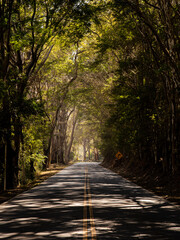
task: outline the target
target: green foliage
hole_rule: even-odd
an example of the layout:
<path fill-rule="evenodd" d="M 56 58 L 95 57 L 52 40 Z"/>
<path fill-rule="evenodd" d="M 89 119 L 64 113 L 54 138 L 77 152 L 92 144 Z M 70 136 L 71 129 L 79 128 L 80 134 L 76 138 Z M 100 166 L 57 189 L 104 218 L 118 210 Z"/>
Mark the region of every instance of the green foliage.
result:
<path fill-rule="evenodd" d="M 36 172 L 37 172 L 43 169 L 43 166 L 45 161 L 47 157 L 45 156 L 44 151 L 45 145 L 44 147 L 45 141 L 44 137 L 42 132 L 46 131 L 46 126 L 43 127 L 42 122 L 42 117 L 38 118 L 30 117 L 32 118 L 26 120 L 26 124 L 23 130 L 23 142 L 21 147 L 20 158 L 20 166 L 19 166 L 21 170 L 20 173 L 20 182 L 23 183 L 34 179 Z"/>
<path fill-rule="evenodd" d="M 179 70 L 179 56 L 176 50 L 174 40 L 179 41 L 176 30 L 177 13 L 174 11 L 175 3 L 168 7 L 163 4 L 160 6 L 156 5 L 156 7 L 145 2 L 127 1 L 113 1 L 109 4 L 111 11 L 110 25 L 106 20 L 101 32 L 101 36 L 98 41 L 97 47 L 102 59 L 110 60 L 110 52 L 114 54 L 118 61 L 118 66 L 114 71 L 117 81 L 113 83 L 112 91 L 110 95 L 113 103 L 110 107 L 110 115 L 102 129 L 102 150 L 110 154 L 113 159 L 114 153 L 112 152 L 119 150 L 126 155 L 130 155 L 132 160 L 137 162 L 141 162 L 141 166 L 144 165 L 157 163 L 160 158 L 164 159 L 163 166 L 165 171 L 169 170 L 172 163 L 176 169 L 178 164 L 174 164 L 178 160 L 177 148 L 179 131 L 177 127 L 179 116 L 178 106 L 179 98 L 179 93 L 177 90 L 179 79 L 178 74 Z M 159 12 L 166 12 L 163 18 L 159 18 Z M 174 117 L 174 108 L 177 115 Z M 173 150 L 176 145 L 176 149 L 174 154 Z M 109 127 L 113 131 L 109 133 Z M 175 62 L 171 59 L 172 55 Z M 171 53 L 165 50 L 169 49 Z M 172 118 L 175 124 L 172 124 Z M 99 63 L 103 64 L 103 60 Z M 113 146 L 111 147 L 111 141 Z M 115 150 L 113 151 L 115 145 Z"/>
<path fill-rule="evenodd" d="M 21 144 L 25 145 L 25 155 L 26 159 L 33 154 L 42 154 L 39 150 L 43 147 L 39 145 L 38 139 L 28 139 L 24 131 L 25 139 L 23 144 L 22 142 L 22 128 L 25 132 L 27 121 L 32 115 L 37 116 L 45 116 L 45 110 L 49 119 L 43 121 L 48 124 L 48 135 L 52 131 L 51 126 L 57 106 L 57 101 L 65 97 L 69 81 L 75 74 L 74 70 L 75 60 L 73 55 L 67 57 L 63 67 L 60 70 L 56 64 L 56 72 L 63 73 L 61 76 L 65 81 L 59 78 L 58 79 L 59 86 L 54 97 L 52 97 L 55 87 L 53 86 L 53 73 L 49 78 L 51 81 L 51 89 L 45 89 L 48 84 L 42 89 L 38 73 L 46 61 L 53 47 L 56 43 L 56 37 L 62 37 L 61 42 L 65 41 L 64 46 L 69 47 L 72 43 L 77 45 L 78 41 L 83 38 L 84 34 L 88 32 L 88 29 L 91 25 L 90 20 L 93 15 L 93 7 L 89 2 L 76 0 L 72 1 L 59 0 L 55 1 L 49 0 L 43 2 L 39 0 L 31 1 L 24 0 L 20 1 L 2 1 L 0 9 L 0 23 L 1 27 L 0 38 L 0 122 L 0 144 L 4 138 L 9 143 L 8 151 L 15 154 L 7 159 L 8 169 L 13 178 L 9 178 L 10 185 L 17 185 L 18 181 L 18 155 Z M 34 152 L 28 152 L 27 141 L 30 145 L 37 141 L 38 150 Z M 34 157 L 31 161 L 35 158 L 40 161 L 41 155 L 33 155 Z M 11 165 L 12 159 L 16 159 L 16 166 Z M 52 104 L 54 108 L 53 111 L 47 109 Z M 57 54 L 55 59 L 51 60 L 54 62 L 57 61 Z M 44 146 L 48 142 L 47 137 L 45 140 Z M 55 105 L 52 101 L 56 98 Z M 52 96 L 50 104 L 48 101 Z M 40 135 L 44 137 L 42 131 Z M 49 68 L 52 63 L 49 62 Z M 0 161 L 4 161 L 1 157 Z"/>
<path fill-rule="evenodd" d="M 67 147 L 73 122 L 71 114 L 74 110 L 77 114 L 77 129 L 75 129 L 74 152 L 77 144 L 88 141 L 91 148 L 94 143 L 95 148 L 100 148 L 104 156 L 111 160 L 117 151 L 121 151 L 125 155 L 131 156 L 132 159 L 145 164 L 155 162 L 161 158 L 166 159 L 166 165 L 168 170 L 178 162 L 179 152 L 180 131 L 178 125 L 180 117 L 179 101 L 179 45 L 179 13 L 176 1 L 169 5 L 159 1 L 154 6 L 146 1 L 110 1 L 79 1 L 49 0 L 43 2 L 39 0 L 33 1 L 16 1 L 2 2 L 0 10 L 0 22 L 2 29 L 0 33 L 0 149 L 4 148 L 4 141 L 8 142 L 8 152 L 15 152 L 13 158 L 17 158 L 19 150 L 21 145 L 21 158 L 20 165 L 22 182 L 26 178 L 33 178 L 35 171 L 42 168 L 50 149 L 50 142 L 55 135 L 62 139 L 60 149 L 64 152 Z M 0 156 L 0 165 L 3 166 L 4 156 Z M 10 170 L 12 159 L 8 159 L 8 165 Z M 11 172 L 15 172 L 16 166 Z M 61 135 L 65 136 L 63 141 Z"/>

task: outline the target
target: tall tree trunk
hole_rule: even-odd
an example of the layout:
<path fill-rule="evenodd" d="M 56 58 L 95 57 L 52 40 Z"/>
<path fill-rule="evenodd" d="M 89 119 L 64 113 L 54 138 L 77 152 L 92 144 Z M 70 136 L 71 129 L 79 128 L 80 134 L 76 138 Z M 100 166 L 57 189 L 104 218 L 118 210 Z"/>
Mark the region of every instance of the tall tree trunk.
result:
<path fill-rule="evenodd" d="M 73 142 L 74 138 L 74 134 L 76 126 L 77 120 L 77 114 L 74 110 L 73 118 L 72 129 L 70 139 L 69 145 L 67 146 L 67 150 L 65 162 L 68 163 L 70 159 L 70 155 Z"/>
<path fill-rule="evenodd" d="M 94 148 L 94 159 L 95 161 L 99 161 L 99 156 L 98 149 L 96 148 Z"/>
<path fill-rule="evenodd" d="M 14 136 L 12 136 L 12 124 L 11 120 L 12 118 L 10 109 L 9 104 L 8 96 L 5 96 L 3 100 L 3 111 L 2 116 L 3 120 L 2 123 L 2 127 L 4 130 L 4 137 L 7 149 L 7 170 L 6 168 L 7 174 L 7 189 L 16 188 L 18 184 L 18 162 L 20 146 L 20 137 L 21 133 L 19 129 L 19 125 L 18 124 L 14 124 Z M 12 139 L 14 138 L 14 143 L 12 143 Z M 17 121 L 18 123 L 18 119 L 16 119 Z"/>
<path fill-rule="evenodd" d="M 4 192 L 7 188 L 7 143 L 5 143 L 4 154 Z"/>
<path fill-rule="evenodd" d="M 175 100 L 173 99 L 171 103 L 171 130 L 172 128 L 171 133 L 171 138 L 172 154 L 172 158 L 171 156 L 172 162 L 172 173 L 174 174 L 176 170 L 176 123 L 175 108 Z"/>
<path fill-rule="evenodd" d="M 7 189 L 12 189 L 17 187 L 18 183 L 18 177 L 17 170 L 19 169 L 16 169 L 16 153 L 12 147 L 11 141 L 7 140 Z"/>
<path fill-rule="evenodd" d="M 90 143 L 88 146 L 88 157 L 90 161 L 91 159 L 91 152 Z"/>
<path fill-rule="evenodd" d="M 49 168 L 52 160 L 52 139 L 51 137 L 50 144 L 49 151 L 47 159 L 46 168 Z"/>
<path fill-rule="evenodd" d="M 83 142 L 83 161 L 86 161 L 86 139 L 84 139 Z"/>

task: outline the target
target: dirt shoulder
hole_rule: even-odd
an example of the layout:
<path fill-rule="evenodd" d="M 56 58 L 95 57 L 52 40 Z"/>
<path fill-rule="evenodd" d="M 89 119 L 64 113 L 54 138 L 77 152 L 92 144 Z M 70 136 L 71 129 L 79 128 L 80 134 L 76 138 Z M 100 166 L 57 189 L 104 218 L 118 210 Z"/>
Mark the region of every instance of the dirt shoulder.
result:
<path fill-rule="evenodd" d="M 71 164 L 67 165 L 51 165 L 46 171 L 42 171 L 38 174 L 36 175 L 35 180 L 34 180 L 26 185 L 24 186 L 20 186 L 15 189 L 11 189 L 6 191 L 1 191 L 0 194 L 0 204 L 6 201 L 7 201 L 17 195 L 34 187 L 38 185 L 50 177 L 54 175 L 68 166 L 71 165 Z"/>
<path fill-rule="evenodd" d="M 164 172 L 159 171 L 155 168 L 148 167 L 145 169 L 143 169 L 139 167 L 131 165 L 132 166 L 125 166 L 128 165 L 124 163 L 120 164 L 108 164 L 102 163 L 102 166 L 109 169 L 127 179 L 131 181 L 156 194 L 157 195 L 162 197 L 175 204 L 180 207 L 180 175 L 179 173 L 175 175 L 169 175 L 162 173 Z"/>

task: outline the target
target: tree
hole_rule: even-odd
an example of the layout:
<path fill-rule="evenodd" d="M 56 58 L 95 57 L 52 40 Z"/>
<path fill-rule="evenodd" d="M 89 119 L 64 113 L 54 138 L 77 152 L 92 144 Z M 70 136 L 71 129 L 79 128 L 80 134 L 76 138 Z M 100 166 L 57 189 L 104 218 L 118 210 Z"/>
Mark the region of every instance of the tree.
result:
<path fill-rule="evenodd" d="M 159 160 L 163 159 L 164 170 L 175 172 L 178 168 L 178 161 L 179 155 L 177 146 L 179 137 L 178 120 L 179 122 L 179 109 L 178 111 L 179 97 L 178 89 L 179 81 L 179 69 L 178 65 L 179 59 L 178 49 L 179 43 L 179 37 L 177 33 L 177 23 L 179 20 L 178 3 L 173 1 L 113 1 L 108 5 L 112 11 L 112 23 L 102 35 L 98 45 L 101 52 L 107 57 L 109 51 L 115 54 L 119 65 L 117 74 L 118 80 L 114 82 L 114 89 L 112 93 L 114 100 L 113 109 L 110 117 L 105 126 L 107 132 L 109 127 L 114 127 L 115 133 L 110 134 L 115 140 L 116 146 L 123 148 L 126 144 L 125 152 L 127 156 L 131 153 L 135 154 L 142 164 L 161 165 Z M 106 139 L 106 132 L 103 139 Z M 113 158 L 114 152 L 113 155 L 109 158 Z M 136 157 L 132 156 L 133 160 Z M 110 148 L 110 146 L 105 147 Z"/>
<path fill-rule="evenodd" d="M 39 110 L 39 103 L 34 99 L 30 99 L 29 91 L 33 82 L 36 81 L 36 75 L 47 59 L 54 45 L 53 40 L 57 34 L 62 35 L 70 21 L 74 21 L 76 19 L 81 19 L 87 7 L 89 11 L 88 5 L 83 1 L 46 1 L 44 2 L 37 0 L 28 1 L 24 0 L 20 0 L 12 1 L 0 1 L 0 11 L 1 15 L 0 22 L 1 29 L 0 38 L 0 85 L 2 90 L 0 108 L 1 117 L 0 121 L 1 137 L 1 148 L 3 153 L 6 145 L 7 147 L 7 171 L 8 175 L 13 177 L 8 178 L 7 187 L 9 188 L 17 186 L 18 182 L 18 164 L 22 131 L 25 118 L 32 114 L 37 114 Z M 1 163 L 4 159 L 4 153 L 1 157 Z"/>

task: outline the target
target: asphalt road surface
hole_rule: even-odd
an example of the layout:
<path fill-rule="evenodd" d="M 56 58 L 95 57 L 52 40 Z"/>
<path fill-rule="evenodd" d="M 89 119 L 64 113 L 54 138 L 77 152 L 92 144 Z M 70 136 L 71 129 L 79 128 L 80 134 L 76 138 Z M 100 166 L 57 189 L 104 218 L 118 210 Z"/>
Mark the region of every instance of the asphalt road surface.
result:
<path fill-rule="evenodd" d="M 180 209 L 136 185 L 122 178 L 116 174 L 103 168 L 96 163 L 78 163 L 67 168 L 50 178 L 38 186 L 18 196 L 7 202 L 0 205 L 0 239 L 7 240 L 5 239 L 30 240 L 47 239 L 51 240 L 62 239 L 87 240 L 91 239 L 96 240 L 113 240 L 117 239 L 124 240 L 134 239 L 153 240 L 180 240 Z"/>

